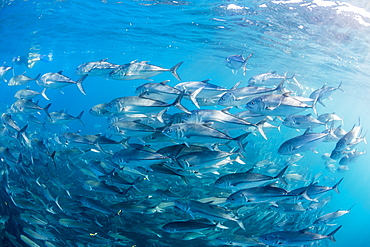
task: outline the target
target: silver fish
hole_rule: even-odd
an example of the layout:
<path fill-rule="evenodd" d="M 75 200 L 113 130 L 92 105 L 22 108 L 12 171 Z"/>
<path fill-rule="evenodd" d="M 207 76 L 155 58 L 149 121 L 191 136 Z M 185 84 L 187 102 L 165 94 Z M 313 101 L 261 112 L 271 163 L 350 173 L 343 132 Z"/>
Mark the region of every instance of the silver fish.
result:
<path fill-rule="evenodd" d="M 41 93 L 33 90 L 27 89 L 23 89 L 18 91 L 17 91 L 14 96 L 15 98 L 20 99 L 30 100 L 34 98 L 39 95 L 43 96 L 45 99 L 49 100 L 45 94 L 44 93 L 44 92 Z"/>
<path fill-rule="evenodd" d="M 276 232 L 268 233 L 259 237 L 259 241 L 265 244 L 272 246 L 300 246 L 309 244 L 313 242 L 325 239 L 329 239 L 333 242 L 336 242 L 334 235 L 342 226 L 340 226 L 327 235 L 322 235 L 305 231 L 306 230 L 296 231 L 280 231 Z"/>
<path fill-rule="evenodd" d="M 326 124 L 322 122 L 311 116 L 313 114 L 309 114 L 305 115 L 287 115 L 282 124 L 290 128 L 301 129 L 306 129 L 311 128 L 309 129 L 317 128 L 317 127 L 325 125 Z"/>
<path fill-rule="evenodd" d="M 86 75 L 86 74 L 90 76 L 107 76 L 115 69 L 119 67 L 119 65 L 107 62 L 107 58 L 106 58 L 99 61 L 94 62 L 90 62 L 84 63 L 78 66 L 76 70 L 76 74 L 80 76 Z"/>
<path fill-rule="evenodd" d="M 273 182 L 275 180 L 279 179 L 283 184 L 287 184 L 283 176 L 288 167 L 287 165 L 274 177 L 257 173 L 252 173 L 253 168 L 248 170 L 247 172 L 241 173 L 235 173 L 229 174 L 222 176 L 215 181 L 215 186 L 221 188 L 230 189 L 234 191 L 260 186 L 264 184 Z"/>
<path fill-rule="evenodd" d="M 71 115 L 63 111 L 58 111 L 60 112 L 53 112 L 49 113 L 50 118 L 47 118 L 47 123 L 54 125 L 63 125 L 68 123 L 76 119 L 84 126 L 85 126 L 81 119 L 82 115 L 84 112 L 83 110 L 78 116 L 74 117 Z"/>
<path fill-rule="evenodd" d="M 14 68 L 12 67 L 11 67 L 3 65 L 4 66 L 0 66 L 0 80 L 2 80 L 6 82 L 7 82 L 6 77 L 7 73 L 12 69 Z"/>
<path fill-rule="evenodd" d="M 248 86 L 258 86 L 256 85 L 264 86 L 268 86 L 277 85 L 283 80 L 285 80 L 292 79 L 296 81 L 295 76 L 294 74 L 292 77 L 288 77 L 285 75 L 280 75 L 275 71 L 272 72 L 270 72 L 257 75 L 250 78 L 248 82 Z"/>
<path fill-rule="evenodd" d="M 11 78 L 8 82 L 8 86 L 13 86 L 24 85 L 32 81 L 37 81 L 41 74 L 39 74 L 36 78 L 32 78 L 24 75 L 23 73 L 22 75 L 18 75 Z"/>
<path fill-rule="evenodd" d="M 143 79 L 147 79 L 150 77 L 154 76 L 163 72 L 167 72 L 168 71 L 172 73 L 174 77 L 181 81 L 181 80 L 177 72 L 177 70 L 183 62 L 181 62 L 177 64 L 170 69 L 167 69 L 154 65 L 147 64 L 148 61 L 137 62 L 137 60 L 136 60 L 126 64 L 122 65 L 113 70 L 109 75 L 110 78 L 117 80 L 128 80 Z"/>
<path fill-rule="evenodd" d="M 284 155 L 289 155 L 296 154 L 309 150 L 316 152 L 314 149 L 317 146 L 322 142 L 323 142 L 326 137 L 329 133 L 308 133 L 309 128 L 304 134 L 290 139 L 281 144 L 278 150 L 278 153 Z"/>
<path fill-rule="evenodd" d="M 293 115 L 297 113 L 301 112 L 307 109 L 312 109 L 316 114 L 316 105 L 315 107 L 316 102 L 311 99 L 307 98 L 297 97 L 291 96 L 287 93 L 283 94 L 270 94 L 261 96 L 254 99 L 250 101 L 246 104 L 246 108 L 251 111 L 256 113 L 273 116 L 280 116 Z M 305 101 L 314 102 L 310 105 L 306 104 Z"/>
<path fill-rule="evenodd" d="M 330 96 L 334 91 L 338 90 L 342 90 L 340 91 L 344 92 L 342 88 L 341 89 L 342 82 L 341 82 L 338 87 L 328 87 L 324 84 L 322 87 L 322 88 L 316 90 L 310 94 L 309 98 L 313 99 L 317 99 L 318 102 L 325 107 L 327 106 L 323 103 L 323 101 L 324 99 L 329 98 L 330 100 Z"/>
<path fill-rule="evenodd" d="M 86 95 L 86 94 L 83 88 L 82 83 L 86 78 L 89 75 L 85 75 L 76 81 L 74 81 L 61 73 L 64 71 L 60 71 L 56 73 L 47 73 L 41 76 L 42 77 L 37 80 L 38 85 L 44 88 L 44 95 L 46 90 L 46 89 L 50 88 L 55 89 L 57 89 L 62 90 L 60 89 L 69 85 L 76 84 L 79 89 L 82 93 Z"/>
<path fill-rule="evenodd" d="M 247 74 L 246 73 L 247 67 L 246 69 L 246 64 L 250 57 L 252 57 L 253 53 L 252 53 L 246 58 L 244 58 L 243 55 L 231 55 L 225 58 L 225 65 L 229 68 L 231 69 L 233 74 L 236 74 L 239 68 L 243 67 L 243 75 Z"/>

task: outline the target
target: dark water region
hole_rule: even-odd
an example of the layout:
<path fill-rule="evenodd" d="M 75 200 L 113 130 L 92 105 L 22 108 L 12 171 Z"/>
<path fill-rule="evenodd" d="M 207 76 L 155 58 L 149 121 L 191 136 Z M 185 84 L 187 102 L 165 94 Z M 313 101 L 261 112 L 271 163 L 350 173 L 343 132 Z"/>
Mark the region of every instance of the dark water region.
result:
<path fill-rule="evenodd" d="M 307 232 L 320 234 L 315 241 L 304 241 L 296 246 L 367 246 L 367 225 L 370 206 L 366 190 L 370 174 L 365 142 L 369 119 L 369 36 L 370 15 L 367 1 L 168 1 L 0 1 L 1 58 L 5 65 L 13 68 L 7 72 L 3 71 L 0 87 L 1 137 L 1 179 L 0 234 L 3 246 L 258 246 L 264 243 L 273 246 L 292 246 L 297 237 L 292 235 L 308 236 Z M 322 124 L 310 125 L 314 134 L 306 133 L 299 119 L 310 116 L 317 119 L 324 113 L 333 113 L 342 120 L 320 120 Z M 238 88 L 257 86 L 270 92 L 251 96 L 232 87 L 240 81 Z M 43 94 L 29 100 L 12 97 L 27 88 Z M 233 174 L 243 174 L 243 178 L 227 185 L 217 183 Z M 67 84 L 45 85 L 60 75 L 72 78 Z M 320 217 L 339 210 L 345 215 L 323 222 Z M 257 109 L 253 107 L 258 97 L 262 97 L 269 104 Z M 244 64 L 234 56 L 226 64 L 225 57 L 242 54 L 244 59 L 253 54 Z M 320 93 L 318 99 L 311 95 L 315 91 L 331 88 L 332 93 Z M 154 109 L 142 98 L 161 100 Z M 257 187 L 264 192 L 258 195 L 245 194 Z M 13 79 L 23 74 L 35 80 Z M 294 107 L 285 105 L 286 99 L 295 100 Z M 245 117 L 248 109 L 259 116 Z M 83 63 L 87 70 L 80 72 L 75 70 Z M 347 162 L 346 157 L 359 156 L 357 160 Z M 231 96 L 227 102 L 220 101 L 225 94 Z M 292 143 L 282 144 L 300 135 Z M 339 151 L 340 157 L 335 157 L 332 151 Z M 335 136 L 324 131 L 336 130 Z M 289 231 L 288 236 L 282 236 L 282 231 Z M 97 62 L 87 69 L 88 62 Z M 263 81 L 260 75 L 271 76 Z M 338 243 L 329 241 L 333 235 Z M 266 97 L 272 93 L 275 101 Z M 280 244 L 267 237 L 279 239 Z M 343 138 L 345 132 L 354 133 Z M 102 108 L 100 103 L 111 103 Z"/>

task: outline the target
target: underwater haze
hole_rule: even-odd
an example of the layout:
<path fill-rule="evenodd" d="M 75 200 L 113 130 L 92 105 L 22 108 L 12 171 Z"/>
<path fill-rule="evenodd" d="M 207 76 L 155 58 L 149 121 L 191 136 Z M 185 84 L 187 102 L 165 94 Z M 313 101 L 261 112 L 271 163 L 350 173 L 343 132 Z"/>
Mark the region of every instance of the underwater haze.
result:
<path fill-rule="evenodd" d="M 198 1 L 134 0 L 123 1 L 31 0 L 0 0 L 0 110 L 2 125 L 0 129 L 1 174 L 0 205 L 0 246 L 299 246 L 368 246 L 368 223 L 370 219 L 370 202 L 368 190 L 370 179 L 366 140 L 370 119 L 370 3 L 365 0 L 331 1 L 326 0 L 228 1 L 202 0 Z M 20 96 L 26 89 L 33 90 L 36 95 Z M 220 101 L 230 95 L 229 101 Z"/>

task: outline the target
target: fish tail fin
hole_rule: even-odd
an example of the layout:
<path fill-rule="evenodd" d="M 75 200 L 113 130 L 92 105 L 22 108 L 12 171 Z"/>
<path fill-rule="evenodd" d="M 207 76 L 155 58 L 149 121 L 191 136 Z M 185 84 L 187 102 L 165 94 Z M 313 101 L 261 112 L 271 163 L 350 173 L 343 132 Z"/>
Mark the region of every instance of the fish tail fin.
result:
<path fill-rule="evenodd" d="M 85 125 L 82 120 L 81 118 L 84 112 L 85 111 L 81 111 L 81 113 L 75 118 L 78 119 L 83 126 L 85 126 Z"/>
<path fill-rule="evenodd" d="M 46 100 L 50 100 L 49 99 L 46 94 L 46 89 L 48 88 L 44 88 L 41 93 L 41 94 Z"/>
<path fill-rule="evenodd" d="M 51 105 L 51 103 L 48 104 L 48 105 L 43 108 L 43 109 L 48 117 L 50 120 L 51 118 L 51 117 L 49 113 L 49 109 Z"/>
<path fill-rule="evenodd" d="M 286 78 L 283 78 L 282 80 L 276 88 L 275 90 L 283 94 L 284 92 L 285 94 L 284 85 L 284 84 L 286 80 Z"/>
<path fill-rule="evenodd" d="M 287 166 L 282 169 L 277 176 L 274 177 L 274 179 L 279 179 L 279 182 L 280 180 L 283 184 L 288 185 L 287 181 L 283 178 L 283 176 L 289 166 L 288 164 Z"/>
<path fill-rule="evenodd" d="M 269 140 L 268 139 L 263 129 L 263 125 L 266 123 L 267 119 L 264 119 L 262 120 L 256 124 L 256 127 L 258 131 L 265 140 Z"/>
<path fill-rule="evenodd" d="M 240 227 L 241 228 L 244 230 L 246 230 L 246 229 L 242 221 L 240 220 L 235 221 L 237 222 L 237 223 Z"/>
<path fill-rule="evenodd" d="M 244 146 L 242 142 L 250 133 L 251 135 L 251 132 L 247 132 L 235 138 L 240 149 L 240 152 L 245 152 Z"/>
<path fill-rule="evenodd" d="M 333 231 L 326 236 L 330 239 L 328 240 L 330 240 L 335 243 L 336 243 L 336 238 L 335 240 L 334 235 L 342 226 L 342 225 L 338 227 Z"/>
<path fill-rule="evenodd" d="M 338 188 L 339 184 L 342 182 L 343 178 L 339 180 L 332 188 L 333 190 L 339 194 L 340 194 L 340 192 Z"/>
<path fill-rule="evenodd" d="M 176 99 L 171 105 L 176 107 L 181 110 L 187 113 L 190 113 L 190 111 L 184 107 L 181 103 L 181 101 L 184 95 L 184 91 L 182 91 L 178 97 Z"/>
<path fill-rule="evenodd" d="M 41 74 L 39 74 L 33 79 L 36 81 L 40 78 Z"/>
<path fill-rule="evenodd" d="M 216 228 L 225 229 L 229 229 L 229 227 L 222 225 L 219 221 L 216 225 Z"/>
<path fill-rule="evenodd" d="M 337 88 L 338 89 L 344 93 L 345 92 L 342 88 L 341 85 L 342 87 L 342 81 L 341 81 Z"/>
<path fill-rule="evenodd" d="M 196 98 L 197 96 L 204 87 L 205 86 L 201 87 L 196 90 L 192 93 L 190 94 L 190 98 L 194 105 L 199 109 L 200 109 L 200 107 L 198 103 Z"/>
<path fill-rule="evenodd" d="M 254 53 L 251 53 L 245 60 L 243 66 L 243 74 L 245 77 L 247 69 L 246 65 L 248 60 L 252 57 Z"/>
<path fill-rule="evenodd" d="M 318 116 L 317 109 L 316 108 L 317 102 L 318 102 L 320 98 L 319 95 L 314 99 L 313 105 L 312 103 L 312 108 L 314 112 L 314 113 L 316 116 L 317 118 Z"/>
<path fill-rule="evenodd" d="M 177 69 L 181 66 L 183 62 L 181 62 L 177 64 L 170 69 L 170 71 L 174 76 L 175 77 L 180 81 L 182 81 L 177 72 Z"/>
<path fill-rule="evenodd" d="M 139 176 L 133 181 L 131 186 L 135 189 L 140 193 L 142 193 L 142 192 L 137 186 L 138 182 L 144 178 L 141 176 Z"/>
<path fill-rule="evenodd" d="M 85 91 L 82 85 L 82 82 L 85 80 L 88 75 L 89 74 L 85 74 L 85 75 L 81 77 L 81 78 L 77 80 L 76 85 L 77 83 L 77 86 L 81 92 L 82 93 L 85 95 L 86 95 Z"/>

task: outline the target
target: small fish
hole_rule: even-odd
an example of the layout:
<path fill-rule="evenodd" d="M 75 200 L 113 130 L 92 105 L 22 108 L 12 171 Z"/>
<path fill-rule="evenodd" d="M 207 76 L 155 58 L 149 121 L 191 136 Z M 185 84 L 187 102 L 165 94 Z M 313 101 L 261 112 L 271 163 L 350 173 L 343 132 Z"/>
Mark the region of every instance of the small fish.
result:
<path fill-rule="evenodd" d="M 31 100 L 37 96 L 39 95 L 43 96 L 46 100 L 49 100 L 45 94 L 44 93 L 44 92 L 41 93 L 33 90 L 27 89 L 23 89 L 18 91 L 17 91 L 14 96 L 15 98 L 20 99 Z"/>
<path fill-rule="evenodd" d="M 154 76 L 163 72 L 167 72 L 168 71 L 172 73 L 174 77 L 180 81 L 182 81 L 181 80 L 177 72 L 177 70 L 181 65 L 184 62 L 181 62 L 177 64 L 170 69 L 167 69 L 154 65 L 147 64 L 148 61 L 137 62 L 137 60 L 136 60 L 126 64 L 122 65 L 113 70 L 109 75 L 110 79 L 121 80 L 127 80 L 146 79 L 150 79 L 148 78 Z"/>
<path fill-rule="evenodd" d="M 107 58 L 94 62 L 90 62 L 84 63 L 78 66 L 76 70 L 76 74 L 80 76 L 86 75 L 93 76 L 107 76 L 115 69 L 119 67 L 119 65 L 107 62 Z"/>
<path fill-rule="evenodd" d="M 25 73 L 21 74 L 23 75 L 18 75 L 11 78 L 8 83 L 8 86 L 15 86 L 24 85 L 32 81 L 37 81 L 40 76 L 42 74 L 40 74 L 35 78 L 27 77 L 29 76 L 24 75 Z"/>
<path fill-rule="evenodd" d="M 322 122 L 311 116 L 313 114 L 309 114 L 305 115 L 290 115 L 286 116 L 286 117 L 282 123 L 284 125 L 290 128 L 301 129 L 306 129 L 311 128 L 309 129 L 317 128 L 317 127 L 325 125 L 326 124 Z"/>
<path fill-rule="evenodd" d="M 85 95 L 87 95 L 86 94 L 83 88 L 82 83 L 86 78 L 88 75 L 86 74 L 76 81 L 74 81 L 68 77 L 62 74 L 63 71 L 60 71 L 56 73 L 47 73 L 41 76 L 42 77 L 37 80 L 38 85 L 44 88 L 43 94 L 44 93 L 45 94 L 46 89 L 50 88 L 55 89 L 59 89 L 62 93 L 61 89 L 69 85 L 76 84 L 80 91 Z"/>
<path fill-rule="evenodd" d="M 239 68 L 243 67 L 243 75 L 245 76 L 247 68 L 246 69 L 246 64 L 250 57 L 252 57 L 253 53 L 252 53 L 246 58 L 244 58 L 243 55 L 231 55 L 225 58 L 225 64 L 227 67 L 231 69 L 233 74 L 236 74 Z"/>
<path fill-rule="evenodd" d="M 314 233 L 309 232 L 304 230 L 296 231 L 281 231 L 268 233 L 259 237 L 259 241 L 267 245 L 274 246 L 300 246 L 307 245 L 313 242 L 325 239 L 329 239 L 333 242 L 336 242 L 334 235 L 342 226 L 340 226 L 327 235 L 322 235 Z"/>
<path fill-rule="evenodd" d="M 12 69 L 14 68 L 12 67 L 11 67 L 3 65 L 4 66 L 0 66 L 0 80 L 2 80 L 6 82 L 7 82 L 6 77 L 7 73 Z"/>
<path fill-rule="evenodd" d="M 307 130 L 304 134 L 290 139 L 281 144 L 278 150 L 278 153 L 284 155 L 288 155 L 297 154 L 308 150 L 312 150 L 314 152 L 318 152 L 313 149 L 317 146 L 322 142 L 323 142 L 326 137 L 329 133 L 309 133 L 309 129 L 307 129 Z"/>
<path fill-rule="evenodd" d="M 248 82 L 248 86 L 258 86 L 256 85 L 263 86 L 268 86 L 277 85 L 283 80 L 287 80 L 292 79 L 296 81 L 295 76 L 294 74 L 292 77 L 288 77 L 285 75 L 280 75 L 275 71 L 272 72 L 270 72 L 257 75 L 250 78 Z"/>
<path fill-rule="evenodd" d="M 47 123 L 54 125 L 62 125 L 67 124 L 72 121 L 76 119 L 84 126 L 85 126 L 81 119 L 82 115 L 84 112 L 83 110 L 78 116 L 74 117 L 71 115 L 63 111 L 58 111 L 60 112 L 53 112 L 49 113 L 50 118 L 47 118 Z"/>
<path fill-rule="evenodd" d="M 350 211 L 353 207 L 356 204 L 354 204 L 347 210 L 338 210 L 334 212 L 323 215 L 316 219 L 313 223 L 315 225 L 327 225 L 332 226 L 336 224 L 327 224 L 330 222 L 346 214 L 350 213 Z"/>
<path fill-rule="evenodd" d="M 309 98 L 313 99 L 317 99 L 318 102 L 325 107 L 326 107 L 324 103 L 323 104 L 323 100 L 327 98 L 331 99 L 330 96 L 333 92 L 337 90 L 342 90 L 340 91 L 344 92 L 342 88 L 341 89 L 342 82 L 341 82 L 338 87 L 326 87 L 325 83 L 322 87 L 322 88 L 316 90 L 310 94 Z"/>
<path fill-rule="evenodd" d="M 111 112 L 107 110 L 108 104 L 109 103 L 102 103 L 97 105 L 96 105 L 92 107 L 89 111 L 90 114 L 94 116 L 103 117 L 107 117 L 113 114 Z"/>

